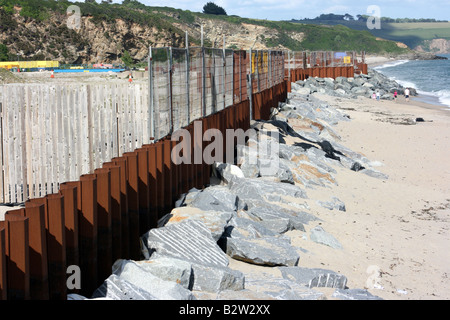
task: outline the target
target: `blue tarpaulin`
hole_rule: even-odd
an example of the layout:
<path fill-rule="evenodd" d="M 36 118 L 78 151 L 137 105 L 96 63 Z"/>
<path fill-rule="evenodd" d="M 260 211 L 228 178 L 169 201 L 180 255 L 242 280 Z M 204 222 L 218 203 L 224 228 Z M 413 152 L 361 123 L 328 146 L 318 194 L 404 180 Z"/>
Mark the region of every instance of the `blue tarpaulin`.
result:
<path fill-rule="evenodd" d="M 342 58 L 348 55 L 347 54 L 346 52 L 335 52 L 334 54 L 334 58 L 338 59 L 340 58 Z"/>

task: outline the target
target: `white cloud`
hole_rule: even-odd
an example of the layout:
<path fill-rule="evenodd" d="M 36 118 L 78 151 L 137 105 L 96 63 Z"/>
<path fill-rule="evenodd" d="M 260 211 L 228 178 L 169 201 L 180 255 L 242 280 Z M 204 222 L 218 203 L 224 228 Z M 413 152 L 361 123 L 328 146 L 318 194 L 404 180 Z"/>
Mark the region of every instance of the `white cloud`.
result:
<path fill-rule="evenodd" d="M 137 0 L 140 2 L 150 6 L 167 6 L 197 12 L 201 12 L 204 5 L 209 1 L 211 1 L 224 8 L 228 14 L 251 18 L 278 20 L 289 20 L 292 18 L 313 18 L 323 13 L 332 13 L 341 14 L 348 13 L 352 15 L 362 14 L 366 14 L 368 5 L 378 5 L 381 10 L 382 16 L 387 16 L 395 18 L 401 17 L 422 18 L 433 18 L 443 20 L 450 20 L 450 0 L 435 0 L 431 1 L 415 0 L 307 0 L 245 0 L 241 1 L 235 0 L 174 0 L 170 1 L 156 0 Z M 120 2 L 123 0 L 117 0 L 114 2 Z"/>

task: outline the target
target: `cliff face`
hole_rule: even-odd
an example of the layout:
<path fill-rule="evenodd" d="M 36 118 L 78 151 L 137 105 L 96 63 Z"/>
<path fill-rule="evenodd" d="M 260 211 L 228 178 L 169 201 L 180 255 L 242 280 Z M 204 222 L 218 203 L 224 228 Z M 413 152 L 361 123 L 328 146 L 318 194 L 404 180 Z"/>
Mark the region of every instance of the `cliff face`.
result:
<path fill-rule="evenodd" d="M 121 56 L 126 49 L 136 62 L 146 59 L 149 46 L 156 47 L 172 46 L 177 47 L 185 47 L 185 41 L 184 31 L 188 32 L 191 45 L 199 45 L 201 36 L 201 25 L 203 25 L 205 45 L 222 48 L 224 35 L 226 42 L 226 47 L 237 49 L 244 48 L 267 49 L 266 40 L 278 35 L 278 30 L 257 25 L 242 23 L 231 23 L 219 20 L 196 18 L 194 22 L 188 24 L 182 21 L 173 23 L 173 29 L 164 29 L 123 20 L 118 18 L 113 22 L 99 21 L 90 16 L 81 16 L 80 29 L 71 29 L 67 27 L 67 16 L 53 12 L 46 21 L 39 21 L 24 17 L 20 15 L 21 8 L 16 7 L 13 16 L 0 15 L 0 25 L 4 26 L 0 35 L 0 43 L 6 44 L 11 54 L 19 59 L 39 59 L 58 60 L 65 63 L 121 63 Z M 302 41 L 303 34 L 293 32 L 288 35 L 295 41 Z M 277 49 L 286 49 L 278 45 Z"/>
<path fill-rule="evenodd" d="M 401 44 L 394 45 L 361 32 L 348 29 L 344 27 L 314 26 L 303 27 L 299 24 L 246 19 L 232 16 L 225 19 L 213 16 L 173 9 L 150 7 L 142 5 L 134 8 L 116 4 L 115 5 L 78 3 L 83 9 L 79 29 L 68 28 L 68 17 L 65 13 L 66 8 L 52 9 L 40 9 L 40 15 L 37 19 L 24 14 L 23 9 L 16 6 L 12 10 L 0 7 L 0 43 L 6 44 L 12 60 L 57 60 L 63 63 L 81 64 L 86 63 L 122 63 L 121 57 L 126 49 L 135 62 L 145 61 L 148 54 L 148 47 L 185 47 L 185 31 L 189 36 L 190 46 L 199 46 L 201 37 L 201 25 L 204 32 L 204 46 L 222 48 L 225 36 L 225 47 L 235 49 L 271 49 L 357 51 L 365 50 L 370 52 L 370 48 L 375 52 L 397 52 L 401 49 L 407 52 Z M 54 2 L 62 6 L 62 2 Z"/>
<path fill-rule="evenodd" d="M 57 60 L 67 63 L 95 63 L 99 62 L 110 63 L 121 63 L 120 58 L 124 50 L 128 50 L 135 61 L 139 61 L 147 57 L 149 44 L 156 47 L 167 46 L 179 46 L 184 44 L 184 38 L 171 30 L 158 30 L 153 27 L 117 19 L 112 23 L 94 21 L 92 17 L 82 15 L 79 29 L 71 29 L 67 27 L 67 16 L 56 13 L 52 13 L 44 22 L 20 16 L 20 8 L 15 8 L 16 13 L 11 16 L 4 14 L 0 14 L 0 24 L 2 28 L 0 35 L 0 43 L 7 45 L 10 53 L 18 59 L 38 59 Z"/>
<path fill-rule="evenodd" d="M 423 52 L 431 52 L 435 54 L 443 54 L 450 53 L 450 40 L 439 38 L 441 39 L 426 40 L 422 42 L 424 43 L 420 45 L 415 48 L 415 50 Z"/>

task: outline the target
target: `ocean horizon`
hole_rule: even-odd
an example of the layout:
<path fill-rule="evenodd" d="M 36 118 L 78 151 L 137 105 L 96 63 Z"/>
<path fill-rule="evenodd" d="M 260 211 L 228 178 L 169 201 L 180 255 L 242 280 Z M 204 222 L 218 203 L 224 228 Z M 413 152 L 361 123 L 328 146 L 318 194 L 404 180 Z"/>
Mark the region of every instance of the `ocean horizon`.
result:
<path fill-rule="evenodd" d="M 412 98 L 413 99 L 431 104 L 443 106 L 450 110 L 450 54 L 442 54 L 439 56 L 447 57 L 449 60 L 399 60 L 388 63 L 372 68 L 404 86 L 416 89 L 418 96 Z"/>

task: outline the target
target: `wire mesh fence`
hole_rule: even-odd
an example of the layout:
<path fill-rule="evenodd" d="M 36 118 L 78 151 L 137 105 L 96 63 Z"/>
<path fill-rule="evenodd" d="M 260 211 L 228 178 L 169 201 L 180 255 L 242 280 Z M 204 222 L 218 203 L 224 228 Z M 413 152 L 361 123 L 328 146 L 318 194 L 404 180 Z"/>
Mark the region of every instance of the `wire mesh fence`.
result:
<path fill-rule="evenodd" d="M 253 78 L 251 93 L 257 93 L 265 90 L 276 84 L 281 83 L 284 78 L 284 57 L 282 51 L 253 51 L 252 66 L 250 67 L 250 56 L 248 52 L 213 48 L 193 47 L 184 49 L 178 48 L 151 48 L 151 56 L 149 68 L 152 72 L 150 77 L 151 99 L 154 115 L 154 138 L 158 140 L 176 130 L 186 126 L 195 119 L 212 114 L 249 98 L 247 83 L 248 78 Z M 247 77 L 251 69 L 252 75 Z"/>
<path fill-rule="evenodd" d="M 42 84 L 0 85 L 0 126 L 2 161 L 3 170 L 0 170 L 0 202 L 20 202 L 30 197 L 35 197 L 55 192 L 61 182 L 75 179 L 82 174 L 91 173 L 104 162 L 149 142 L 155 142 L 188 125 L 194 121 L 245 101 L 249 102 L 250 116 L 252 116 L 252 96 L 275 87 L 286 80 L 290 85 L 291 75 L 291 70 L 311 69 L 307 76 L 312 76 L 323 67 L 354 67 L 345 75 L 352 76 L 353 72 L 363 72 L 368 69 L 364 62 L 364 55 L 358 56 L 353 52 L 304 52 L 257 50 L 235 50 L 199 47 L 181 48 L 162 47 L 149 49 L 148 81 L 124 83 L 56 85 Z M 336 76 L 344 73 L 326 73 L 322 72 L 323 76 Z"/>

